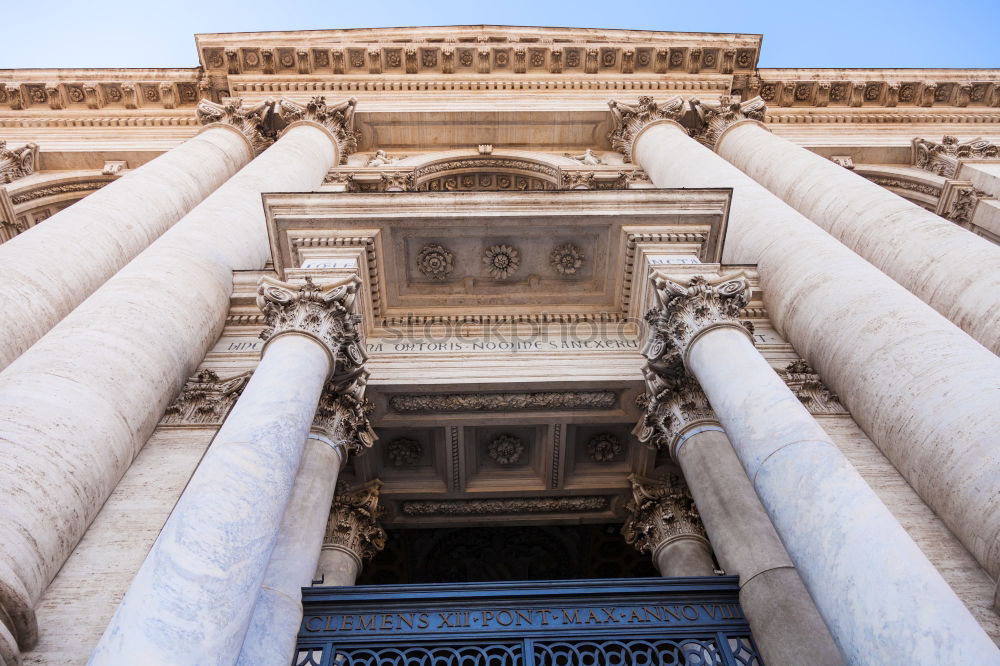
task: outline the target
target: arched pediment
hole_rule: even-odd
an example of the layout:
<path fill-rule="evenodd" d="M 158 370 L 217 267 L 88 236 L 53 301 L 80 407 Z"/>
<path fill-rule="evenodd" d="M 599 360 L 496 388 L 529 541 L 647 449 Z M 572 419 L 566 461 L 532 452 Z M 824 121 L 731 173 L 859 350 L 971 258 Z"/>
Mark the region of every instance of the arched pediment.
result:
<path fill-rule="evenodd" d="M 561 189 L 561 175 L 558 160 L 551 157 L 519 154 L 488 154 L 470 155 L 466 154 L 439 157 L 415 167 L 413 172 L 414 189 L 421 191 L 533 191 Z"/>
<path fill-rule="evenodd" d="M 928 210 L 935 212 L 942 194 L 946 179 L 930 172 L 912 167 L 889 165 L 865 165 L 859 164 L 854 169 L 855 173 Z"/>
<path fill-rule="evenodd" d="M 118 178 L 118 174 L 108 174 L 95 170 L 66 172 L 36 173 L 0 190 L 0 242 L 8 240 L 73 204 Z"/>

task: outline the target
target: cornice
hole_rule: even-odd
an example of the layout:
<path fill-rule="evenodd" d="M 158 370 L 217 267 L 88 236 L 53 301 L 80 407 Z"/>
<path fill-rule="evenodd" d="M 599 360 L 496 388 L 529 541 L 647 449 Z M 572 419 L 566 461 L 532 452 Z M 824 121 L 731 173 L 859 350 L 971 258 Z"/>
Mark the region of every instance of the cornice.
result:
<path fill-rule="evenodd" d="M 454 26 L 448 27 L 211 34 L 195 36 L 201 64 L 206 72 L 231 75 L 252 72 L 269 75 L 306 74 L 322 72 L 338 75 L 436 74 L 543 73 L 645 73 L 649 74 L 752 71 L 757 63 L 761 39 L 760 35 L 689 33 L 615 30 L 484 26 Z"/>

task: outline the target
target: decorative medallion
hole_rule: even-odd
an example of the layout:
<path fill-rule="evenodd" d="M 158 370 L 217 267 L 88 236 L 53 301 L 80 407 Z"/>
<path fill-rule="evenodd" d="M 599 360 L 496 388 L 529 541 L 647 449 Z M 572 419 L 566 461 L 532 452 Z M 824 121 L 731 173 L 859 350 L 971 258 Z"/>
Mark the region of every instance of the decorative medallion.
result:
<path fill-rule="evenodd" d="M 487 266 L 492 277 L 496 280 L 505 280 L 516 272 L 520 264 L 520 259 L 518 250 L 508 245 L 495 245 L 487 248 L 483 261 Z"/>
<path fill-rule="evenodd" d="M 572 244 L 567 243 L 556 247 L 550 254 L 551 265 L 556 272 L 562 275 L 574 275 L 583 264 L 584 256 L 579 248 Z"/>
<path fill-rule="evenodd" d="M 519 438 L 513 436 L 508 434 L 501 434 L 492 440 L 488 447 L 488 453 L 490 457 L 500 465 L 516 464 L 520 459 L 525 449 L 524 445 Z"/>
<path fill-rule="evenodd" d="M 610 462 L 620 455 L 623 449 L 622 444 L 618 437 L 611 433 L 601 433 L 592 438 L 587 445 L 587 450 L 590 457 L 593 461 L 600 463 Z"/>
<path fill-rule="evenodd" d="M 387 444 L 387 456 L 394 466 L 399 467 L 412 467 L 417 463 L 422 453 L 422 446 L 416 440 L 405 438 L 398 438 Z"/>
<path fill-rule="evenodd" d="M 417 260 L 419 270 L 426 276 L 435 280 L 445 280 L 454 270 L 453 253 L 444 247 L 436 244 L 428 244 L 423 247 L 418 255 Z"/>

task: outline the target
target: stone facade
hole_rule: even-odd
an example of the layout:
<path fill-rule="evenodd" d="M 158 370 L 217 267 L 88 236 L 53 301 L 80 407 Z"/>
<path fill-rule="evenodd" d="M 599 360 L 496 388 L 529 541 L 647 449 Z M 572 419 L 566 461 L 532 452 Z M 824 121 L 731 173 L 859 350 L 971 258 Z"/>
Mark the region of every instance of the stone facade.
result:
<path fill-rule="evenodd" d="M 351 585 L 394 530 L 612 523 L 667 576 L 739 575 L 741 604 L 767 663 L 994 663 L 1000 636 L 996 580 L 1000 572 L 1000 403 L 1000 70 L 809 70 L 756 68 L 762 38 L 752 35 L 483 26 L 198 35 L 195 69 L 0 70 L 0 303 L 6 313 L 0 358 L 0 664 L 289 663 L 295 650 L 302 585 Z"/>

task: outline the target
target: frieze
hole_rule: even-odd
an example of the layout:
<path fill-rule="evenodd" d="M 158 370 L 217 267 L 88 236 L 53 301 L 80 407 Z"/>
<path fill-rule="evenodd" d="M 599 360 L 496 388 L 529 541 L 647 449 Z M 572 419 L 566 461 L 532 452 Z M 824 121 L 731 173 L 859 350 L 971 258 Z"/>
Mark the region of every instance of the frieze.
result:
<path fill-rule="evenodd" d="M 11 200 L 12 204 L 17 205 L 50 196 L 80 192 L 91 193 L 112 182 L 113 178 L 107 179 L 85 181 L 69 183 L 58 185 L 32 188 L 11 196 Z"/>
<path fill-rule="evenodd" d="M 391 410 L 401 414 L 454 412 L 489 412 L 547 410 L 598 410 L 615 408 L 618 403 L 618 395 L 616 391 L 605 390 L 601 391 L 551 391 L 496 393 L 407 394 L 390 396 L 388 404 Z"/>
<path fill-rule="evenodd" d="M 541 497 L 514 498 L 498 498 L 467 500 L 406 500 L 401 503 L 402 514 L 409 516 L 459 516 L 537 514 L 544 513 L 584 513 L 605 511 L 610 509 L 610 498 L 606 496 Z"/>
<path fill-rule="evenodd" d="M 524 171 L 541 174 L 554 182 L 558 182 L 558 169 L 547 165 L 532 161 L 512 158 L 475 157 L 464 159 L 456 159 L 427 165 L 416 168 L 413 173 L 414 179 L 419 182 L 432 176 L 444 172 L 472 169 L 479 170 L 501 170 Z"/>
<path fill-rule="evenodd" d="M 873 175 L 867 175 L 862 173 L 863 176 L 872 182 L 883 187 L 892 188 L 924 194 L 933 197 L 939 197 L 941 194 L 941 188 L 935 186 L 904 179 Z"/>

